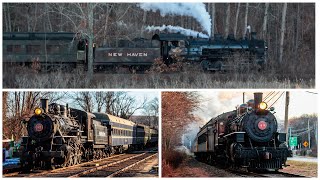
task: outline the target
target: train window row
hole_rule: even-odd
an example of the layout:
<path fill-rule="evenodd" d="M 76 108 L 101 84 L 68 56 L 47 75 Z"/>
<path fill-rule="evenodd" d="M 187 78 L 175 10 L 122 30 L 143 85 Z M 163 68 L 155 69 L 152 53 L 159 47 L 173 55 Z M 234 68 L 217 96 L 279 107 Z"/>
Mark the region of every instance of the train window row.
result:
<path fill-rule="evenodd" d="M 112 133 L 113 135 L 126 136 L 133 136 L 133 132 L 132 131 L 117 129 L 113 129 Z"/>
<path fill-rule="evenodd" d="M 112 135 L 127 136 L 133 136 L 133 131 L 131 131 L 119 129 L 114 128 L 112 131 Z M 150 133 L 141 132 L 137 132 L 136 136 L 138 137 L 142 137 L 149 136 Z"/>
<path fill-rule="evenodd" d="M 7 45 L 6 52 L 9 53 L 19 53 L 36 54 L 41 54 L 44 49 L 39 45 Z M 68 49 L 67 46 L 68 45 L 47 45 L 46 48 L 46 53 L 51 54 L 57 54 L 65 51 Z"/>

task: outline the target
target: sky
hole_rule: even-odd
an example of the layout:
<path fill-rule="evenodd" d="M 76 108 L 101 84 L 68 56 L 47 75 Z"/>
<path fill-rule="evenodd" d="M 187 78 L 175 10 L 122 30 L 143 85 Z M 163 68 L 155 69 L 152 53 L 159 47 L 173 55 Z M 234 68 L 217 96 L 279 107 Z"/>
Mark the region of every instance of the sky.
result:
<path fill-rule="evenodd" d="M 153 91 L 129 91 L 128 94 L 136 98 L 137 103 L 141 104 L 143 102 L 144 98 L 147 98 L 148 101 L 150 101 L 155 98 L 158 97 L 159 100 L 160 96 L 159 98 L 159 92 Z M 138 110 L 133 114 L 136 115 L 144 115 L 142 109 L 140 109 Z"/>
<path fill-rule="evenodd" d="M 203 91 L 198 93 L 202 96 L 204 102 L 200 104 L 201 108 L 194 113 L 201 117 L 206 122 L 212 118 L 224 112 L 234 110 L 236 106 L 242 104 L 243 98 L 243 91 Z M 317 94 L 315 94 L 311 91 L 290 91 L 289 110 L 289 118 L 300 116 L 304 114 L 308 114 L 317 113 Z M 285 113 L 285 91 L 274 91 L 278 95 L 268 102 L 267 101 L 268 106 L 272 105 L 275 109 L 276 114 L 275 114 L 279 122 L 283 122 Z M 254 91 L 245 92 L 245 101 L 248 101 L 249 99 L 253 99 L 253 95 Z M 260 91 L 263 92 L 263 97 L 264 98 L 272 91 Z M 273 103 L 282 93 L 282 95 L 277 102 Z"/>
<path fill-rule="evenodd" d="M 160 98 L 159 97 L 159 93 L 156 91 L 124 91 L 127 92 L 129 96 L 134 97 L 136 100 L 136 102 L 139 106 L 139 104 L 143 103 L 145 97 L 146 99 L 147 97 L 147 101 L 150 101 L 156 97 Z M 69 107 L 78 108 L 79 108 L 76 104 L 72 103 L 75 102 L 70 98 L 65 98 L 63 99 L 58 101 L 57 103 L 62 105 L 68 103 L 69 105 Z M 143 113 L 143 109 L 139 109 L 133 114 L 136 115 L 144 115 Z"/>

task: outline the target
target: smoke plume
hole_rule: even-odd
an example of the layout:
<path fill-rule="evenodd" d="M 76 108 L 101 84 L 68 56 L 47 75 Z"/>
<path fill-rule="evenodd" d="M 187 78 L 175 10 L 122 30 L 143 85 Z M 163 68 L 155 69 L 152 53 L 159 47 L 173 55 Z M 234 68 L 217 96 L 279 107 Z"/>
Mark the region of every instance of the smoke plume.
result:
<path fill-rule="evenodd" d="M 155 12 L 159 9 L 161 16 L 170 15 L 190 16 L 194 18 L 199 22 L 202 27 L 209 35 L 210 37 L 211 33 L 211 19 L 209 14 L 206 10 L 205 5 L 204 3 L 141 3 L 137 5 L 142 9 L 146 11 L 151 11 Z"/>
<path fill-rule="evenodd" d="M 204 38 L 209 38 L 209 36 L 200 32 L 195 31 L 188 29 L 183 28 L 179 26 L 175 26 L 167 25 L 169 26 L 163 25 L 161 26 L 148 26 L 147 25 L 146 30 L 150 31 L 154 31 L 157 30 L 162 31 L 166 30 L 167 31 L 170 33 L 178 33 L 178 32 L 184 35 L 189 36 Z"/>

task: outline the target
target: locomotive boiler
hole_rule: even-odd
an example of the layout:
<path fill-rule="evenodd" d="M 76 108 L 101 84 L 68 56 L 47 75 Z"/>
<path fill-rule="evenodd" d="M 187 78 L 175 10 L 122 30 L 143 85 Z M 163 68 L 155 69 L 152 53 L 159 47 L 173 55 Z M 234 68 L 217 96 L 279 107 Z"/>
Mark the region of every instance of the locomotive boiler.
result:
<path fill-rule="evenodd" d="M 277 131 L 277 122 L 276 118 L 273 114 L 274 108 L 266 109 L 268 108 L 266 103 L 262 101 L 262 93 L 254 93 L 254 101 L 252 101 L 242 105 L 236 110 L 224 113 L 212 119 L 205 125 L 201 128 L 194 142 L 193 151 L 197 159 L 212 164 L 216 164 L 223 167 L 244 167 L 250 170 L 278 170 L 287 165 L 286 164 L 287 157 L 291 157 L 292 153 L 288 148 L 286 144 L 286 133 L 281 133 Z"/>

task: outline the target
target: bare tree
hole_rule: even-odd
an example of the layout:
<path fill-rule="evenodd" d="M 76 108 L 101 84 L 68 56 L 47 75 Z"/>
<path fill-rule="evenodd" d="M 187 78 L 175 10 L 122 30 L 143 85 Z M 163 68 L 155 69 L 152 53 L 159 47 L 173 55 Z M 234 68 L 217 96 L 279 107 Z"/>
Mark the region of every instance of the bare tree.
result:
<path fill-rule="evenodd" d="M 282 13 L 281 31 L 280 44 L 280 48 L 279 63 L 282 63 L 283 57 L 283 48 L 284 40 L 285 32 L 286 16 L 287 7 L 287 3 L 284 3 Z"/>
<path fill-rule="evenodd" d="M 201 102 L 199 95 L 194 92 L 162 92 L 161 96 L 162 100 L 162 114 L 161 112 L 162 120 L 162 133 L 163 133 L 162 137 L 164 146 L 163 146 L 165 150 L 170 149 L 181 140 L 179 135 L 181 135 L 183 128 L 187 126 L 191 122 L 196 121 L 192 113 L 196 108 L 197 110 L 200 100 Z"/>
<path fill-rule="evenodd" d="M 263 24 L 263 39 L 266 39 L 267 29 L 268 15 L 269 3 L 265 3 L 265 10 Z"/>
<path fill-rule="evenodd" d="M 225 26 L 224 37 L 227 37 L 229 33 L 230 23 L 230 3 L 228 3 L 227 6 L 226 15 Z"/>
<path fill-rule="evenodd" d="M 103 107 L 105 103 L 105 99 L 107 94 L 106 92 L 99 91 L 101 92 L 96 92 L 94 93 L 95 103 L 97 107 L 97 111 L 100 112 L 101 112 Z"/>
<path fill-rule="evenodd" d="M 153 99 L 147 103 L 143 110 L 144 110 L 144 113 L 147 117 L 148 115 L 149 122 L 149 126 L 154 125 L 157 120 L 158 120 L 159 106 L 159 101 L 157 97 Z M 153 122 L 154 122 L 154 123 L 150 123 Z"/>
<path fill-rule="evenodd" d="M 93 42 L 94 38 L 93 25 L 94 21 L 93 16 L 94 9 L 96 5 L 97 4 L 89 3 L 87 5 L 87 14 L 88 20 L 87 18 L 88 24 L 88 33 L 87 31 L 88 39 L 88 78 L 91 79 L 92 79 L 93 73 Z"/>
<path fill-rule="evenodd" d="M 243 38 L 247 37 L 246 36 L 248 23 L 248 15 L 249 3 L 246 3 L 245 17 L 244 22 L 244 27 Z"/>
<path fill-rule="evenodd" d="M 237 30 L 238 20 L 241 4 L 242 3 L 238 3 L 237 6 L 236 16 L 234 28 L 234 35 L 236 39 L 237 36 Z"/>
<path fill-rule="evenodd" d="M 75 96 L 73 97 L 75 104 L 76 104 L 82 108 L 84 110 L 89 112 L 93 112 L 94 106 L 93 97 L 92 92 L 88 92 L 88 91 L 86 92 L 81 92 L 75 93 Z"/>
<path fill-rule="evenodd" d="M 142 25 L 141 28 L 140 37 L 144 37 L 144 30 L 147 16 L 147 11 L 143 11 Z"/>
<path fill-rule="evenodd" d="M 211 17 L 212 21 L 211 34 L 212 37 L 214 37 L 215 29 L 215 12 L 216 14 L 215 9 L 215 3 L 212 3 L 211 6 L 211 15 L 212 19 Z"/>

